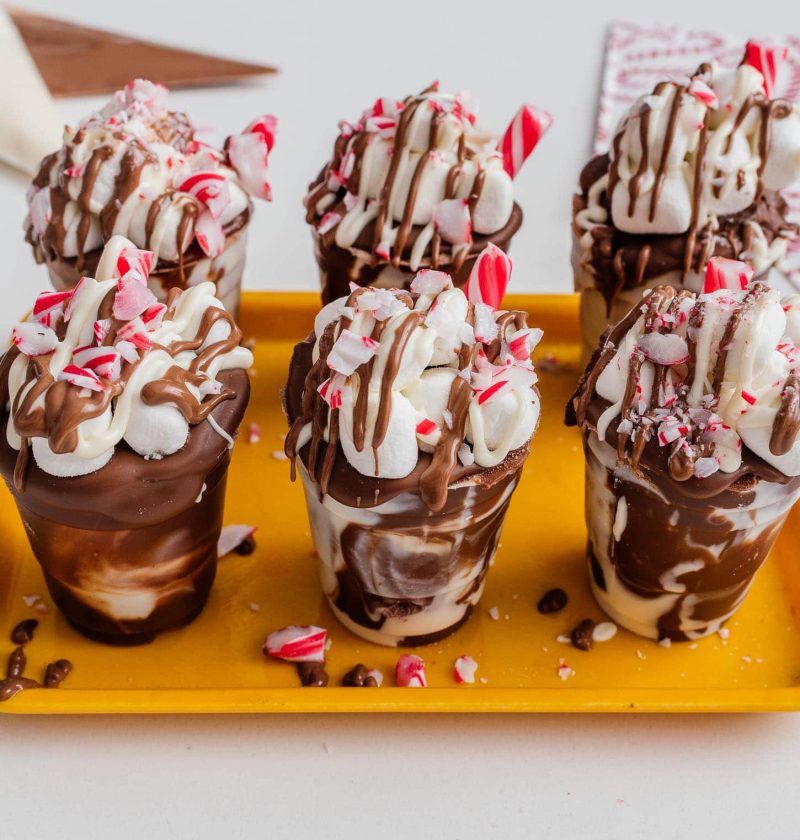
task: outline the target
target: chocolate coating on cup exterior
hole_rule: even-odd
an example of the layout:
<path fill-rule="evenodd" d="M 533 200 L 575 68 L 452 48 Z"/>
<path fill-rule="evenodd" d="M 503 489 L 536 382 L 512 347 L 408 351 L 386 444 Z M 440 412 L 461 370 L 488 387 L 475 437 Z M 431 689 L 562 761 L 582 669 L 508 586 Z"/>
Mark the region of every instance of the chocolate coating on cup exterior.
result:
<path fill-rule="evenodd" d="M 380 644 L 428 645 L 454 632 L 465 622 L 480 596 L 491 559 L 495 553 L 507 507 L 529 451 L 529 444 L 510 452 L 499 465 L 486 469 L 461 464 L 454 455 L 443 472 L 434 464 L 447 449 L 447 441 L 438 454 L 420 452 L 415 469 L 404 478 L 390 479 L 365 475 L 351 466 L 337 442 L 311 441 L 295 451 L 291 432 L 287 440 L 287 454 L 299 461 L 315 544 L 320 555 L 323 588 L 337 617 L 353 631 Z M 285 408 L 290 425 L 302 424 L 308 412 L 308 394 L 316 395 L 315 367 L 312 356 L 316 336 L 312 335 L 295 347 L 284 395 Z M 433 630 L 409 635 L 400 629 L 387 636 L 387 627 L 401 627 L 413 616 L 415 624 L 430 622 Z M 435 490 L 426 498 L 422 488 L 433 467 L 444 496 Z M 458 423 L 454 421 L 454 439 L 463 439 Z M 325 506 L 327 496 L 336 503 L 336 513 Z M 441 624 L 441 615 L 449 616 L 449 623 Z"/>
<path fill-rule="evenodd" d="M 588 545 L 587 552 L 593 589 L 600 604 L 615 621 L 645 636 L 678 640 L 698 638 L 716 631 L 741 604 L 800 492 L 800 476 L 787 475 L 744 446 L 738 466 L 696 477 L 695 462 L 715 455 L 713 439 L 706 439 L 700 421 L 693 421 L 687 403 L 697 370 L 696 336 L 705 314 L 703 301 L 668 287 L 658 287 L 623 320 L 608 331 L 567 407 L 567 424 L 582 427 L 586 460 Z M 656 434 L 667 366 L 656 365 L 649 404 L 632 409 L 643 397 L 637 387 L 644 359 L 639 348 L 631 352 L 624 397 L 618 405 L 620 425 L 602 420 L 613 404 L 596 392 L 598 380 L 635 324 L 643 319 L 645 334 L 676 330 L 684 304 L 693 305 L 688 319 L 690 360 L 669 409 L 687 421 L 686 437 L 665 445 Z M 712 410 L 718 405 L 729 353 L 739 330 L 768 289 L 757 282 L 735 303 L 707 372 L 711 390 L 707 404 Z M 775 416 L 772 438 L 793 445 L 800 429 L 793 391 L 796 378 L 791 374 L 785 383 L 782 407 Z"/>
<path fill-rule="evenodd" d="M 409 265 L 407 253 L 395 264 L 370 254 L 368 244 L 375 226 L 372 222 L 364 231 L 353 248 L 342 248 L 335 244 L 333 231 L 320 235 L 314 227 L 313 232 L 316 258 L 320 269 L 323 304 L 349 294 L 351 282 L 361 286 L 389 286 L 408 289 L 416 273 Z M 520 205 L 514 204 L 510 219 L 502 229 L 490 235 L 475 237 L 471 246 L 453 261 L 447 261 L 441 251 L 438 255 L 432 254 L 430 245 L 419 267 L 448 271 L 451 275 L 455 287 L 464 288 L 478 256 L 490 242 L 505 251 L 509 250 L 512 238 L 522 225 L 523 215 Z M 411 248 L 423 226 L 412 226 L 409 233 L 407 251 Z"/>
<path fill-rule="evenodd" d="M 68 478 L 54 477 L 40 470 L 32 460 L 28 465 L 24 493 L 17 490 L 12 483 L 17 454 L 0 435 L 0 470 L 16 501 L 52 597 L 69 621 L 85 635 L 111 644 L 138 644 L 151 641 L 158 632 L 193 621 L 206 603 L 216 571 L 216 545 L 222 523 L 226 472 L 230 456 L 227 442 L 206 422 L 192 427 L 185 448 L 161 460 L 146 460 L 120 442 L 110 462 L 94 474 Z M 236 396 L 216 407 L 213 417 L 230 436 L 235 435 L 249 399 L 249 378 L 242 369 L 220 372 L 218 380 Z M 140 617 L 115 618 L 99 593 L 107 589 L 110 581 L 130 597 L 139 597 L 147 606 Z M 1 412 L 0 421 L 7 422 L 7 412 Z"/>

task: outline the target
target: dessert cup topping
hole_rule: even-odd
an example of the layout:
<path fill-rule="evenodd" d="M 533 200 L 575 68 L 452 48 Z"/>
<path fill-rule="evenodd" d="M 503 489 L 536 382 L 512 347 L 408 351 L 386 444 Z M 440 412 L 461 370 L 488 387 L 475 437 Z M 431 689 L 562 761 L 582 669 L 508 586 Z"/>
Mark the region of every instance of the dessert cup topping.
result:
<path fill-rule="evenodd" d="M 529 355 L 541 337 L 541 331 L 528 328 L 525 313 L 497 310 L 511 264 L 491 251 L 475 265 L 481 279 L 470 285 L 467 292 L 454 288 L 448 275 L 435 271 L 420 271 L 408 291 L 354 287 L 351 295 L 328 304 L 316 318 L 312 366 L 303 383 L 302 412 L 294 418 L 286 442 L 286 455 L 293 460 L 309 440 L 314 457 L 308 461 L 309 475 L 325 494 L 338 446 L 351 466 L 363 475 L 380 478 L 404 478 L 414 471 L 421 452 L 432 453 L 432 462 L 420 477 L 420 494 L 432 511 L 444 506 L 449 480 L 458 462 L 474 464 L 476 469 L 498 466 L 512 450 L 527 445 L 538 423 L 539 407 L 535 371 Z"/>
<path fill-rule="evenodd" d="M 137 79 L 118 92 L 104 108 L 83 119 L 76 130 L 66 128 L 62 148 L 44 159 L 28 193 L 28 238 L 40 259 L 77 259 L 79 272 L 85 255 L 100 247 L 115 234 L 122 234 L 153 253 L 155 260 L 179 261 L 195 239 L 207 256 L 217 256 L 225 247 L 224 228 L 249 210 L 249 196 L 270 200 L 266 158 L 274 143 L 275 118 L 267 116 L 256 119 L 240 134 L 229 137 L 222 151 L 196 139 L 194 126 L 186 114 L 170 110 L 167 88 Z"/>
<path fill-rule="evenodd" d="M 741 290 L 737 279 L 732 290 L 727 284 L 700 295 L 667 287 L 657 287 L 602 339 L 600 351 L 588 368 L 571 405 L 576 422 L 593 425 L 600 440 L 615 437 L 618 457 L 635 469 L 648 446 L 668 447 L 668 473 L 675 480 L 706 479 L 720 471 L 734 479 L 743 467 L 744 447 L 787 477 L 800 475 L 800 366 L 798 316 L 800 295 L 781 299 L 779 292 L 758 281 Z M 725 266 L 733 277 L 750 276 L 747 265 Z M 589 404 L 599 399 L 592 421 L 588 419 Z"/>
<path fill-rule="evenodd" d="M 41 295 L 27 320 L 14 326 L 13 346 L 0 361 L 0 380 L 6 392 L 2 401 L 11 407 L 6 431 L 8 443 L 19 452 L 17 486 L 22 489 L 29 448 L 39 468 L 58 477 L 85 475 L 104 467 L 121 441 L 145 458 L 160 458 L 180 450 L 187 441 L 190 426 L 212 419 L 211 412 L 222 402 L 237 396 L 216 379 L 223 371 L 251 366 L 252 352 L 240 346 L 241 332 L 214 294 L 214 284 L 206 282 L 182 292 L 174 289 L 166 305 L 154 303 L 147 290 L 147 277 L 153 258 L 122 237 L 114 237 L 108 244 L 98 267 L 98 279 L 84 277 L 72 292 Z"/>
<path fill-rule="evenodd" d="M 466 92 L 454 95 L 439 91 L 437 82 L 418 94 L 402 101 L 380 98 L 353 124 L 342 121 L 332 157 L 310 188 L 306 197 L 307 221 L 315 226 L 317 233 L 340 248 L 356 247 L 396 266 L 406 258 L 413 272 L 419 268 L 425 255 L 431 254 L 434 267 L 448 262 L 459 268 L 470 249 L 474 234 L 489 235 L 501 230 L 510 220 L 514 204 L 512 179 L 550 124 L 550 116 L 530 106 L 524 106 L 511 123 L 502 142 L 476 127 L 477 104 Z"/>
<path fill-rule="evenodd" d="M 621 120 L 610 148 L 608 165 L 592 183 L 585 185 L 586 204 L 574 217 L 578 227 L 586 230 L 605 225 L 633 234 L 695 234 L 718 219 L 753 209 L 767 192 L 788 188 L 800 178 L 800 107 L 787 101 L 770 99 L 776 64 L 781 55 L 760 44 L 749 41 L 742 63 L 735 69 L 723 68 L 716 62 L 703 63 L 690 79 L 660 82 L 651 93 L 640 97 Z M 750 230 L 747 251 L 752 251 L 756 272 L 761 272 L 776 261 L 759 225 Z M 691 235 L 686 243 L 688 265 L 696 242 Z M 640 274 L 644 273 L 649 254 L 643 257 Z"/>
<path fill-rule="evenodd" d="M 755 68 L 762 75 L 765 94 L 769 97 L 774 86 L 777 71 L 780 65 L 788 56 L 788 50 L 784 48 L 773 48 L 760 41 L 751 40 L 746 43 L 744 63 Z"/>

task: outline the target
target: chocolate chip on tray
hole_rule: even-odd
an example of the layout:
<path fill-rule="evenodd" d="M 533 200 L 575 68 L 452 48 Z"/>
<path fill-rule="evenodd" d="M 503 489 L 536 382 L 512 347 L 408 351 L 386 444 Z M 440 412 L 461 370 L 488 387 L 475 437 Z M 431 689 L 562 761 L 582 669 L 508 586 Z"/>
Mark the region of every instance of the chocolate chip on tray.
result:
<path fill-rule="evenodd" d="M 596 623 L 591 619 L 588 618 L 581 621 L 572 631 L 570 635 L 572 645 L 579 650 L 586 651 L 590 650 L 593 644 L 593 631 Z"/>
<path fill-rule="evenodd" d="M 538 602 L 537 608 L 540 613 L 545 614 L 551 614 L 559 612 L 566 606 L 568 599 L 566 592 L 560 588 L 554 588 L 547 591 Z"/>
<path fill-rule="evenodd" d="M 324 664 L 317 662 L 298 662 L 296 665 L 297 672 L 300 677 L 303 687 L 326 687 L 330 678 L 324 668 Z"/>

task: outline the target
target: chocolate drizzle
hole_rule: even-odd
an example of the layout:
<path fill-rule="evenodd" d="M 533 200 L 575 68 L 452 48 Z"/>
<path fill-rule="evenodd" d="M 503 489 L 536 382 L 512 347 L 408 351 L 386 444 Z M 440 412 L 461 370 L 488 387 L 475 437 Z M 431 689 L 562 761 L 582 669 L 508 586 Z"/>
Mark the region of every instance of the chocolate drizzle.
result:
<path fill-rule="evenodd" d="M 743 211 L 709 220 L 702 213 L 705 184 L 724 175 L 718 168 L 711 173 L 706 159 L 710 132 L 710 110 L 706 111 L 695 150 L 690 222 L 687 232 L 680 234 L 634 234 L 617 230 L 611 222 L 594 224 L 589 230 L 593 240 L 590 261 L 597 289 L 604 295 L 610 311 L 611 303 L 622 289 L 639 286 L 649 278 L 673 271 L 680 272 L 683 282 L 688 274 L 700 271 L 710 257 L 716 255 L 737 259 L 751 250 L 753 239 L 752 223 L 758 225 L 769 243 L 777 237 L 792 237 L 796 232 L 796 226 L 786 222 L 787 207 L 780 194 L 764 189 L 762 176 L 767 162 L 773 121 L 789 116 L 792 105 L 784 100 L 768 100 L 760 93 L 747 97 L 739 107 L 722 149 L 722 155 L 729 153 L 733 137 L 754 109 L 759 111 L 757 184 L 753 203 Z M 593 158 L 581 174 L 581 194 L 574 198 L 574 216 L 588 207 L 590 188 L 607 174 L 609 182 L 597 199 L 611 219 L 611 198 L 620 180 L 619 169 L 622 142 L 629 124 L 626 120 L 612 141 L 612 154 Z M 663 81 L 654 87 L 653 95 L 660 96 L 671 88 L 672 94 L 664 137 L 648 208 L 648 220 L 654 222 L 660 202 L 683 100 L 687 95 L 687 86 Z M 639 139 L 642 151 L 637 170 L 628 182 L 627 213 L 633 216 L 643 178 L 649 166 L 649 135 L 651 108 L 645 103 L 639 115 Z M 587 232 L 576 222 L 572 225 L 576 237 L 581 237 Z M 711 69 L 702 64 L 695 75 L 707 75 Z M 740 189 L 744 173 L 740 171 L 735 175 Z M 719 198 L 721 186 L 717 183 L 711 190 Z"/>
<path fill-rule="evenodd" d="M 349 211 L 345 201 L 347 195 L 358 195 L 363 156 L 367 148 L 379 136 L 363 127 L 358 127 L 349 139 L 340 134 L 335 142 L 333 156 L 310 186 L 305 201 L 307 223 L 318 225 L 323 215 L 331 213 L 343 216 Z M 391 161 L 384 181 L 379 190 L 375 221 L 365 226 L 356 239 L 355 246 L 371 253 L 373 266 L 384 260 L 378 253 L 396 186 L 400 165 L 407 157 L 409 129 L 414 116 L 420 108 L 429 107 L 428 95 L 437 89 L 432 85 L 417 95 L 406 98 L 400 111 L 394 137 Z M 419 185 L 431 155 L 438 147 L 441 126 L 446 115 L 442 110 L 435 110 L 431 119 L 427 147 L 420 156 L 411 177 L 402 214 L 391 249 L 390 263 L 396 268 L 409 258 L 418 231 L 423 227 L 413 225 Z M 477 171 L 466 203 L 471 219 L 483 192 L 486 172 L 479 165 L 476 151 L 467 144 L 466 133 L 462 128 L 458 141 L 456 162 L 449 169 L 445 180 L 444 199 L 456 197 L 466 161 L 473 161 Z M 455 273 L 473 250 L 470 245 L 452 246 L 446 254 L 443 250 L 441 237 L 437 229 L 424 251 L 434 269 L 446 265 Z M 345 160 L 354 154 L 355 163 L 349 176 L 342 180 Z M 331 246 L 335 239 L 335 228 L 321 235 L 323 246 Z M 332 174 L 341 185 L 333 193 L 330 188 Z"/>
<path fill-rule="evenodd" d="M 297 359 L 301 350 L 304 356 L 317 339 L 313 333 L 296 348 L 285 393 L 290 429 L 285 442 L 285 453 L 291 461 L 292 481 L 296 476 L 296 460 L 300 452 L 299 442 L 304 429 L 310 424 L 311 433 L 304 461 L 311 479 L 319 484 L 321 498 L 327 493 L 336 462 L 339 430 L 339 408 L 330 409 L 318 390 L 331 373 L 326 361 L 340 329 L 350 327 L 350 319 L 342 315 L 341 321 L 328 324 L 319 339 L 317 360 L 312 363 Z M 447 406 L 452 422 L 444 426 L 432 455 L 427 462 L 420 456 L 418 467 L 409 477 L 409 491 L 418 492 L 431 512 L 443 509 L 454 475 L 461 470 L 458 460 L 458 450 L 464 439 L 466 421 L 472 393 L 468 380 L 456 374 L 451 385 Z M 397 298 L 410 310 L 393 332 L 378 388 L 378 404 L 371 442 L 375 460 L 375 477 L 379 474 L 378 450 L 385 438 L 391 411 L 392 385 L 398 373 L 404 352 L 413 333 L 419 329 L 425 329 L 425 311 L 412 309 L 418 295 L 405 292 Z M 362 451 L 366 442 L 369 384 L 374 374 L 375 356 L 354 371 L 352 381 L 359 384 L 353 407 L 353 440 L 357 450 Z M 512 327 L 518 329 L 526 324 L 526 313 L 502 311 L 495 314 L 501 337 Z M 479 345 L 465 348 L 459 357 L 459 371 L 469 370 Z M 501 344 L 499 340 L 486 348 L 487 356 L 492 363 L 498 359 Z M 376 339 L 385 335 L 385 322 L 376 321 L 370 337 Z M 377 479 L 371 506 L 380 503 L 380 489 L 386 480 Z M 351 308 L 364 290 L 359 288 L 348 298 L 346 306 Z M 467 320 L 471 324 L 474 319 L 474 306 L 469 302 Z M 479 468 L 473 467 L 464 473 L 478 472 Z M 368 497 L 359 495 L 359 506 Z M 325 450 L 320 464 L 323 445 Z"/>

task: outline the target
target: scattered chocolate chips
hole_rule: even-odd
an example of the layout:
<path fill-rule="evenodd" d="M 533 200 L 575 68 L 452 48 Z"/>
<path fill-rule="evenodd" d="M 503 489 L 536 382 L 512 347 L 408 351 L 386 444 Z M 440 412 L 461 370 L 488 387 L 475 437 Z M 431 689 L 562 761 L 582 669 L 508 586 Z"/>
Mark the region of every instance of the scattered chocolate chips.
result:
<path fill-rule="evenodd" d="M 31 688 L 57 688 L 72 670 L 72 665 L 67 659 L 61 659 L 49 664 L 46 669 L 44 682 L 40 683 L 33 679 L 23 676 L 27 663 L 24 645 L 32 640 L 34 631 L 38 624 L 37 619 L 27 619 L 18 623 L 12 631 L 11 640 L 16 646 L 8 658 L 5 679 L 0 680 L 0 702 L 7 701 L 23 690 Z"/>
<path fill-rule="evenodd" d="M 296 664 L 297 672 L 300 678 L 303 687 L 326 687 L 330 678 L 324 668 L 324 664 L 316 662 L 300 662 Z"/>
<path fill-rule="evenodd" d="M 593 631 L 596 623 L 591 619 L 587 618 L 580 622 L 572 631 L 570 635 L 572 645 L 576 648 L 583 651 L 587 651 L 591 649 L 593 644 Z"/>
<path fill-rule="evenodd" d="M 64 679 L 68 676 L 72 669 L 72 663 L 65 659 L 60 659 L 47 665 L 44 682 L 45 688 L 55 688 L 59 686 Z"/>
<path fill-rule="evenodd" d="M 566 606 L 568 599 L 566 592 L 560 588 L 554 588 L 547 591 L 538 602 L 537 608 L 540 613 L 545 614 L 551 614 L 559 612 Z"/>
<path fill-rule="evenodd" d="M 13 629 L 11 635 L 11 641 L 16 645 L 23 645 L 29 643 L 33 638 L 34 632 L 39 623 L 37 619 L 31 618 L 20 621 Z"/>
<path fill-rule="evenodd" d="M 242 556 L 251 555 L 255 550 L 256 546 L 256 542 L 253 536 L 251 535 L 240 542 L 234 549 L 236 553 Z"/>
<path fill-rule="evenodd" d="M 6 674 L 8 679 L 14 679 L 21 676 L 24 672 L 27 661 L 23 646 L 18 646 L 13 650 L 8 659 L 7 670 Z"/>
<path fill-rule="evenodd" d="M 378 687 L 378 684 L 374 676 L 371 675 L 365 665 L 358 664 L 345 674 L 342 680 L 342 685 L 346 687 Z"/>

